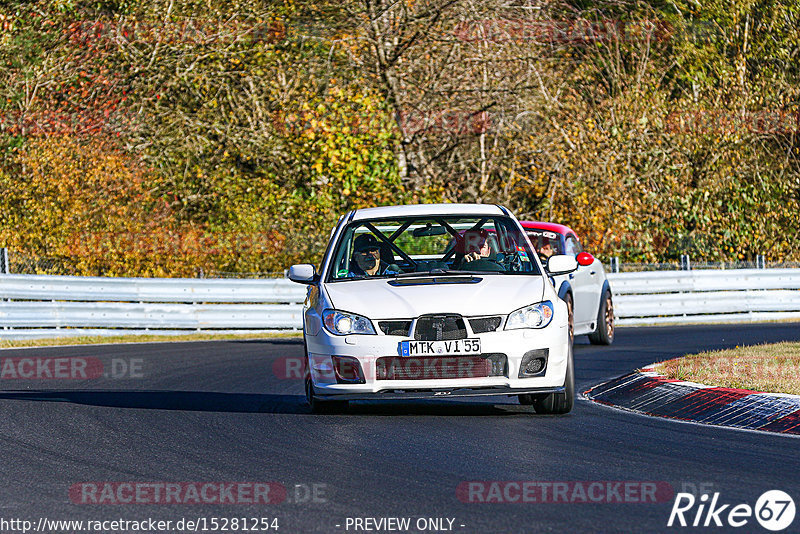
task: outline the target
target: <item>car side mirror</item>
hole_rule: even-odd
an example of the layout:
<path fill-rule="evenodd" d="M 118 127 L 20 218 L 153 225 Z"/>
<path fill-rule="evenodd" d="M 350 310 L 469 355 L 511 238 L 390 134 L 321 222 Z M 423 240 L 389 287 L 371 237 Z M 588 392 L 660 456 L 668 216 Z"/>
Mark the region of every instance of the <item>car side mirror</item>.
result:
<path fill-rule="evenodd" d="M 581 252 L 576 256 L 577 263 L 581 266 L 589 266 L 596 260 L 592 254 L 585 252 Z"/>
<path fill-rule="evenodd" d="M 574 271 L 578 268 L 578 263 L 575 257 L 571 255 L 554 255 L 549 258 L 546 267 L 547 272 L 552 276 L 556 276 L 570 273 Z"/>
<path fill-rule="evenodd" d="M 306 284 L 310 284 L 315 283 L 318 279 L 314 266 L 310 264 L 297 264 L 290 267 L 288 274 L 289 279 L 294 282 Z"/>

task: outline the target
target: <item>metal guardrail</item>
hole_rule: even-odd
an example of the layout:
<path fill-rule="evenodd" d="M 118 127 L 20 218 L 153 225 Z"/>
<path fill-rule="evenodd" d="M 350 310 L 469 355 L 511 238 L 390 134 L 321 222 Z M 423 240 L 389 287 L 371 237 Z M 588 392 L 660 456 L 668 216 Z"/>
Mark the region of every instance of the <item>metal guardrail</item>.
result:
<path fill-rule="evenodd" d="M 800 261 L 780 261 L 770 260 L 762 255 L 757 255 L 753 260 L 717 261 L 706 261 L 691 258 L 683 253 L 678 260 L 653 263 L 629 263 L 620 261 L 620 257 L 611 257 L 609 263 L 605 264 L 606 272 L 610 273 L 656 271 L 701 270 L 761 269 L 795 269 L 800 268 Z"/>
<path fill-rule="evenodd" d="M 254 332 L 302 328 L 302 304 L 307 288 L 286 279 L 168 279 L 81 277 L 37 275 L 0 275 L 0 338 L 20 338 L 137 333 L 236 332 Z M 800 269 L 742 269 L 703 271 L 658 271 L 609 274 L 618 325 L 725 322 L 800 319 Z"/>
<path fill-rule="evenodd" d="M 270 331 L 278 329 L 300 329 L 302 325 L 302 304 L 306 294 L 306 287 L 284 279 L 173 279 L 82 277 L 38 275 L 0 275 L 0 338 L 22 338 L 86 335 L 117 335 L 129 333 L 152 333 Z"/>
<path fill-rule="evenodd" d="M 5 299 L 84 301 L 216 303 L 302 303 L 306 294 L 306 288 L 287 279 L 193 279 L 84 277 L 41 275 L 0 275 L 0 298 Z"/>
<path fill-rule="evenodd" d="M 618 325 L 640 325 L 649 324 L 731 322 L 800 319 L 800 269 L 739 269 L 732 270 L 657 271 L 624 273 L 613 273 L 608 276 L 614 298 L 616 321 Z"/>
<path fill-rule="evenodd" d="M 302 324 L 299 305 L 259 304 L 217 304 L 201 305 L 168 303 L 160 304 L 143 303 L 85 302 L 71 302 L 53 301 L 49 302 L 0 302 L 0 320 L 3 326 L 56 328 L 67 327 L 142 328 L 156 329 L 160 328 L 205 330 L 214 329 L 267 329 L 296 327 Z"/>

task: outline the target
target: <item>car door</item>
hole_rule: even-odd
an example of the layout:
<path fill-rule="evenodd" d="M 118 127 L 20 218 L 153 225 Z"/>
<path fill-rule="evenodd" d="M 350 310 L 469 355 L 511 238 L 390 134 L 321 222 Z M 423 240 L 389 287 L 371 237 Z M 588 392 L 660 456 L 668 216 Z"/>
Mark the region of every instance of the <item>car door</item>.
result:
<path fill-rule="evenodd" d="M 574 319 L 576 332 L 590 330 L 591 324 L 596 321 L 600 290 L 598 287 L 599 273 L 596 265 L 592 264 L 587 266 L 580 266 L 571 276 L 570 282 L 573 288 L 574 300 Z M 582 252 L 582 248 L 576 236 L 570 232 L 565 235 L 565 254 L 575 256 Z"/>

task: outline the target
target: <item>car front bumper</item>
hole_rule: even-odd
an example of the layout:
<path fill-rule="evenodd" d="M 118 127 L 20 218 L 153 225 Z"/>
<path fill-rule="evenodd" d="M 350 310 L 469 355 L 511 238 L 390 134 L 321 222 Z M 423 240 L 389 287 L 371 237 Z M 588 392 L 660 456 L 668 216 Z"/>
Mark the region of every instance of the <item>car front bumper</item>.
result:
<path fill-rule="evenodd" d="M 506 359 L 504 376 L 470 376 L 468 371 L 459 378 L 424 377 L 413 379 L 380 379 L 378 369 L 378 358 L 399 357 L 399 343 L 408 337 L 382 335 L 359 335 L 335 336 L 322 329 L 317 336 L 306 336 L 309 358 L 309 366 L 316 394 L 319 398 L 348 400 L 378 398 L 383 399 L 408 398 L 441 398 L 466 396 L 511 395 L 530 393 L 563 392 L 569 354 L 567 325 L 554 322 L 542 329 L 524 329 L 492 332 L 469 336 L 481 339 L 481 355 L 502 354 Z M 333 371 L 333 356 L 354 358 L 360 365 L 363 383 L 342 383 Z M 530 351 L 547 349 L 547 367 L 537 376 L 520 378 L 519 373 L 524 355 Z M 440 358 L 458 360 L 453 355 Z M 406 357 L 403 362 L 415 359 Z"/>

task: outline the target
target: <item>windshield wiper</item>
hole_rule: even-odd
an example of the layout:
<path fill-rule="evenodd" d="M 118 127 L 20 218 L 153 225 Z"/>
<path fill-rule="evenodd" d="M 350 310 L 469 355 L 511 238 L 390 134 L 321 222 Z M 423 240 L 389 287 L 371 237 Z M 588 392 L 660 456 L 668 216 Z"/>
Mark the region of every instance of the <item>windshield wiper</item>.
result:
<path fill-rule="evenodd" d="M 492 273 L 496 271 L 463 271 L 455 269 L 443 269 L 437 268 L 426 271 L 413 271 L 409 273 L 401 273 L 393 275 L 395 278 L 412 278 L 422 276 L 450 276 L 471 275 Z"/>
<path fill-rule="evenodd" d="M 453 275 L 470 274 L 476 274 L 477 272 L 455 270 L 436 268 L 426 271 L 415 271 L 404 273 L 400 273 L 393 276 L 396 278 L 427 277 L 432 276 Z"/>
<path fill-rule="evenodd" d="M 366 275 L 360 274 L 354 274 L 354 275 L 339 277 L 341 278 L 335 278 L 331 281 L 337 282 L 338 281 L 361 280 L 371 278 L 371 277 Z"/>

